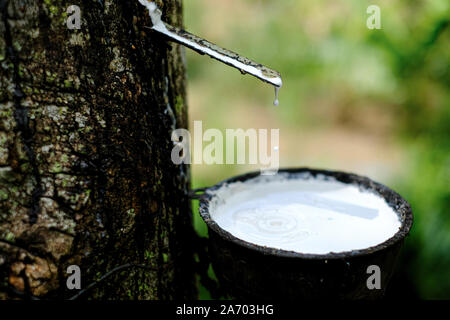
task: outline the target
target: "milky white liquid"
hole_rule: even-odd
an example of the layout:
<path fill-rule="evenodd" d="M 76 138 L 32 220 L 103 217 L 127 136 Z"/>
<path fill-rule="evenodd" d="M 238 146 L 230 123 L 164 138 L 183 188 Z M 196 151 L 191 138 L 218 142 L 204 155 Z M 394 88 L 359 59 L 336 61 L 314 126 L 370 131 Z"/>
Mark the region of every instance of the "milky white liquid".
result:
<path fill-rule="evenodd" d="M 289 180 L 280 177 L 262 181 L 255 179 L 242 183 L 233 183 L 215 192 L 216 196 L 210 205 L 210 217 L 222 228 L 238 238 L 258 245 L 310 254 L 324 254 L 332 252 L 342 252 L 366 248 L 380 244 L 394 235 L 399 229 L 401 224 L 397 215 L 382 198 L 368 191 L 362 191 L 355 186 L 324 178 L 313 178 Z"/>
<path fill-rule="evenodd" d="M 273 104 L 274 106 L 278 106 L 279 104 L 278 96 L 280 87 L 276 86 L 274 87 L 275 89 L 275 98 Z"/>

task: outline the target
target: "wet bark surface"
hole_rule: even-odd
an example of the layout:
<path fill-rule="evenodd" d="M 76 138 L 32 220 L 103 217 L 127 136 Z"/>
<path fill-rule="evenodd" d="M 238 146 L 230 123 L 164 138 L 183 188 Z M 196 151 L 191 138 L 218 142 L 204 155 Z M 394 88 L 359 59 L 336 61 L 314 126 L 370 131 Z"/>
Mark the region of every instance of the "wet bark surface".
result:
<path fill-rule="evenodd" d="M 194 298 L 193 257 L 189 242 L 192 231 L 189 202 L 187 197 L 189 172 L 187 167 L 175 166 L 170 159 L 172 129 L 187 127 L 185 96 L 185 69 L 180 46 L 168 43 L 153 32 L 142 27 L 151 25 L 147 11 L 136 1 L 106 0 L 102 1 L 14 0 L 0 0 L 0 299 L 37 297 L 42 298 L 68 298 L 77 292 L 66 289 L 67 267 L 73 264 L 81 266 L 82 288 L 114 268 L 127 263 L 147 265 L 149 269 L 129 267 L 116 272 L 84 294 L 82 298 L 123 299 L 153 299 Z M 182 22 L 181 0 L 158 2 L 165 21 L 180 27 Z M 69 30 L 66 25 L 68 5 L 78 5 L 81 10 L 81 30 Z"/>

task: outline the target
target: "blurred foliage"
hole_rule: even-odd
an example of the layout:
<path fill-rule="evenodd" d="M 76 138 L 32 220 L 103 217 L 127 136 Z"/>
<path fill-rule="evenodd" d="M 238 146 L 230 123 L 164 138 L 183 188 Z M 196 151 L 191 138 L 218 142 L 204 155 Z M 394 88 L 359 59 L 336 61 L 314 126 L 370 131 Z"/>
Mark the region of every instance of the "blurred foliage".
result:
<path fill-rule="evenodd" d="M 249 76 L 242 76 L 234 69 L 192 52 L 187 52 L 190 120 L 202 120 L 205 128 L 280 128 L 280 161 L 282 166 L 308 166 L 350 171 L 366 175 L 392 187 L 410 202 L 415 218 L 413 229 L 406 242 L 391 292 L 405 296 L 427 298 L 450 298 L 450 160 L 450 10 L 449 0 L 397 0 L 393 1 L 329 0 L 306 1 L 288 0 L 279 1 L 259 0 L 189 0 L 184 2 L 186 29 L 226 48 L 230 49 L 281 72 L 284 85 L 280 92 L 280 107 L 271 107 L 274 89 Z M 210 186 L 227 177 L 259 168 L 250 166 L 193 165 L 193 188 Z M 366 27 L 366 8 L 373 3 L 381 8 L 381 30 L 371 30 Z M 207 236 L 207 230 L 194 204 L 195 227 L 200 235 Z M 208 298 L 207 292 L 202 287 L 200 298 Z"/>

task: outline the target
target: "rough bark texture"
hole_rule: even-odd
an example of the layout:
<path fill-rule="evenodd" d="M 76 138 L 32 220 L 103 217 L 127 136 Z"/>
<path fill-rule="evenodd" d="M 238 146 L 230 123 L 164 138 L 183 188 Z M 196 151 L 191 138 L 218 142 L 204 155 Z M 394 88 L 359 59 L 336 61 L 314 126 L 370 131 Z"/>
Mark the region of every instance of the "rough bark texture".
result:
<path fill-rule="evenodd" d="M 125 263 L 146 264 L 155 270 L 128 268 L 115 273 L 89 291 L 82 297 L 112 299 L 154 299 L 193 298 L 193 255 L 189 244 L 192 230 L 188 197 L 188 168 L 174 165 L 170 159 L 172 128 L 187 127 L 184 80 L 185 73 L 182 49 L 177 45 L 170 45 L 156 34 L 142 27 L 151 25 L 147 11 L 135 0 L 62 1 L 58 0 L 0 0 L 0 299 L 36 296 L 42 298 L 68 298 L 77 292 L 66 289 L 66 268 L 73 264 L 80 266 L 82 273 L 82 288 L 114 268 Z M 163 19 L 180 27 L 182 23 L 181 0 L 156 1 L 163 12 Z M 69 30 L 66 25 L 66 10 L 69 5 L 78 5 L 81 9 L 81 30 Z"/>

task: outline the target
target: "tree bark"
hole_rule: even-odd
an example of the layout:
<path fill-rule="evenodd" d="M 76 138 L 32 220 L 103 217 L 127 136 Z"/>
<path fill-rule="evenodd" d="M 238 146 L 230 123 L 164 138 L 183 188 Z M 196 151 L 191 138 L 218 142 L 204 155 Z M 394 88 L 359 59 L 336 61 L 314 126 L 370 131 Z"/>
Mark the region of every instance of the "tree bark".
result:
<path fill-rule="evenodd" d="M 187 112 L 185 100 L 185 69 L 182 47 L 170 44 L 143 26 L 151 26 L 147 10 L 135 0 L 62 1 L 58 0 L 0 0 L 0 299 L 37 297 L 41 299 L 68 298 L 78 292 L 66 288 L 68 265 L 78 265 L 81 270 L 82 288 L 123 264 L 147 265 L 148 269 L 131 266 L 113 273 L 84 294 L 82 298 L 123 299 L 194 299 L 193 250 L 189 240 L 193 234 L 189 197 L 189 168 L 171 163 L 171 131 L 176 128 L 187 128 Z M 171 24 L 182 27 L 182 0 L 156 1 L 163 12 L 162 18 Z M 81 30 L 69 30 L 66 24 L 68 5 L 78 5 L 81 10 Z"/>

